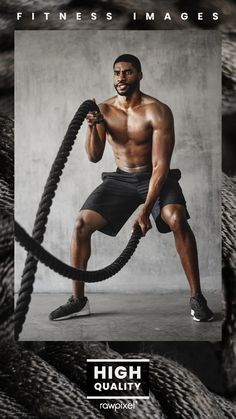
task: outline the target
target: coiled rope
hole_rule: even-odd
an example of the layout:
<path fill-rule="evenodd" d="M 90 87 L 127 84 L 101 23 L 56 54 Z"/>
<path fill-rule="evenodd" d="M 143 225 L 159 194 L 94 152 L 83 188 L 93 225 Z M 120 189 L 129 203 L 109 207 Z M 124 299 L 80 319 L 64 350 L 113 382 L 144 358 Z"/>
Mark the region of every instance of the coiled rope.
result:
<path fill-rule="evenodd" d="M 102 281 L 116 274 L 128 261 L 134 252 L 142 235 L 140 229 L 135 230 L 130 239 L 126 247 L 119 257 L 111 264 L 105 268 L 95 271 L 88 271 L 86 272 L 78 270 L 65 264 L 46 251 L 39 245 L 43 242 L 47 221 L 54 196 L 64 168 L 75 140 L 78 132 L 86 116 L 89 111 L 99 111 L 98 107 L 93 100 L 86 100 L 78 109 L 69 126 L 50 171 L 39 205 L 31 238 L 16 221 L 15 228 L 16 239 L 30 252 L 27 256 L 22 276 L 20 289 L 15 310 L 15 338 L 18 339 L 23 327 L 29 307 L 38 262 L 37 258 L 56 272 L 73 279 L 90 282 Z"/>

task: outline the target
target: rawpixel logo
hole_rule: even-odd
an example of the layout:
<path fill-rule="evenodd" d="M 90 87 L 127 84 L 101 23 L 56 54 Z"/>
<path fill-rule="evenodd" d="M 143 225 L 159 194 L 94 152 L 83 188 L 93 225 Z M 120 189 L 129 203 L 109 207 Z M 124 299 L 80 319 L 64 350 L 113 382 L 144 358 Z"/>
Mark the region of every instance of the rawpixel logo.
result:
<path fill-rule="evenodd" d="M 149 399 L 149 359 L 87 359 L 87 399 Z"/>

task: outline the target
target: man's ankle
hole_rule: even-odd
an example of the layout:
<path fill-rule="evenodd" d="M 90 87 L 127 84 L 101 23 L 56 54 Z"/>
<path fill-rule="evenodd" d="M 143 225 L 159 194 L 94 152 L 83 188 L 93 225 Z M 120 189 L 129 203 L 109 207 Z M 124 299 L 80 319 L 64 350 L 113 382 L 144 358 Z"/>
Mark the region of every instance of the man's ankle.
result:
<path fill-rule="evenodd" d="M 73 295 L 73 299 L 75 300 L 79 299 L 83 299 L 86 298 L 85 295 Z"/>
<path fill-rule="evenodd" d="M 191 292 L 191 297 L 194 298 L 198 298 L 202 296 L 203 295 L 201 291 L 202 290 L 199 291 Z"/>

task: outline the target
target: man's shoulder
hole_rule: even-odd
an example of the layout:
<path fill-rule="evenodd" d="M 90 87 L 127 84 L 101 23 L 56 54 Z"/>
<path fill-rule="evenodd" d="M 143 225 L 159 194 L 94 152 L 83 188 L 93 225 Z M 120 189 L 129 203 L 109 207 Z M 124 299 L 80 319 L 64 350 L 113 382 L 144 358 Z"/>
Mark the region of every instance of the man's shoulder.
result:
<path fill-rule="evenodd" d="M 99 106 L 100 110 L 104 112 L 104 111 L 109 109 L 111 106 L 115 104 L 115 102 L 116 96 L 114 96 L 110 98 L 105 100 L 99 104 Z"/>
<path fill-rule="evenodd" d="M 173 115 L 171 110 L 169 106 L 165 103 L 153 97 L 146 95 L 144 95 L 144 100 L 146 103 L 148 117 L 153 121 L 169 121 L 173 120 Z"/>
<path fill-rule="evenodd" d="M 170 111 L 170 109 L 168 105 L 160 100 L 149 95 L 143 94 L 143 104 L 147 106 L 148 108 L 154 112 L 163 112 Z"/>

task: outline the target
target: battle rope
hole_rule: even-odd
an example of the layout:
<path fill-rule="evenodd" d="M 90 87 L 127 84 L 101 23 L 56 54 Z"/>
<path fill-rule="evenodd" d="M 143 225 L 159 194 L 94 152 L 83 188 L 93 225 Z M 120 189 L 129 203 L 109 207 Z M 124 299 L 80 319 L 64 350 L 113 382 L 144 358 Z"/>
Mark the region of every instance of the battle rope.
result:
<path fill-rule="evenodd" d="M 132 256 L 139 242 L 142 235 L 140 228 L 137 228 L 132 234 L 127 245 L 118 258 L 113 263 L 102 269 L 94 271 L 82 271 L 66 264 L 61 261 L 45 249 L 31 237 L 28 234 L 15 220 L 15 235 L 16 239 L 20 244 L 23 247 L 42 263 L 59 274 L 74 280 L 78 280 L 86 282 L 97 282 L 105 280 L 119 272 Z"/>
<path fill-rule="evenodd" d="M 40 245 L 43 241 L 48 217 L 54 196 L 64 168 L 75 140 L 78 132 L 86 116 L 89 111 L 99 111 L 99 109 L 95 102 L 91 100 L 86 100 L 78 109 L 69 126 L 66 133 L 50 171 L 40 202 L 36 216 L 32 234 L 32 238 Z M 15 317 L 15 338 L 18 339 L 23 327 L 24 322 L 29 308 L 38 261 L 31 253 L 28 253 L 25 264 L 22 276 L 20 289 L 17 301 L 14 315 Z M 131 251 L 134 244 L 134 251 L 138 241 L 131 238 L 128 246 Z M 106 278 L 113 275 L 114 268 L 112 264 L 107 267 L 109 274 Z M 114 263 L 117 270 L 117 262 L 118 258 Z M 125 257 L 122 252 L 121 260 Z M 90 277 L 91 272 L 87 273 Z M 122 266 L 126 263 L 125 260 Z M 86 275 L 84 272 L 84 279 Z"/>

